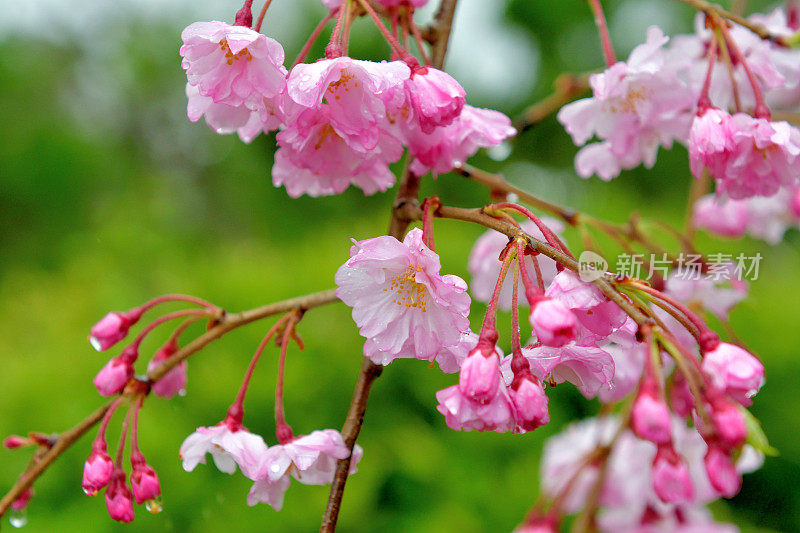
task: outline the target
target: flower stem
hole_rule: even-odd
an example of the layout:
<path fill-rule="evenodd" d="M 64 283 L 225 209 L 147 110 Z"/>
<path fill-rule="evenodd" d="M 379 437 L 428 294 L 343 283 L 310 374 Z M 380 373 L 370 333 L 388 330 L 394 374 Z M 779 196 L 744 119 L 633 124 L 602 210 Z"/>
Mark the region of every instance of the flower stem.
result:
<path fill-rule="evenodd" d="M 257 32 L 260 32 L 261 26 L 267 11 L 271 4 L 273 0 L 266 0 L 260 12 L 255 25 L 253 29 Z"/>
<path fill-rule="evenodd" d="M 755 102 L 754 117 L 770 120 L 770 112 L 769 108 L 765 102 L 763 94 L 758 81 L 749 66 L 744 56 L 727 29 L 725 22 L 718 17 L 713 17 L 712 19 L 721 32 L 730 51 L 732 57 L 740 62 L 745 71 L 754 94 Z"/>
<path fill-rule="evenodd" d="M 417 59 L 413 56 L 405 49 L 402 46 L 381 21 L 379 16 L 372 7 L 367 0 L 356 0 L 370 16 L 381 34 L 387 42 L 403 61 L 407 63 L 412 70 L 420 65 Z"/>
<path fill-rule="evenodd" d="M 615 53 L 611 41 L 606 21 L 600 0 L 589 0 L 589 1 L 600 36 L 603 52 L 607 67 L 610 67 L 616 63 Z"/>
<path fill-rule="evenodd" d="M 279 364 L 278 375 L 275 392 L 275 404 L 276 436 L 281 445 L 290 442 L 293 436 L 292 431 L 285 420 L 285 414 L 283 398 L 285 366 L 286 357 L 289 339 L 292 335 L 294 327 L 299 319 L 299 312 L 293 312 L 288 315 L 288 319 L 285 325 L 281 341 Z"/>
<path fill-rule="evenodd" d="M 294 61 L 291 68 L 292 68 L 304 61 L 304 60 L 311 48 L 318 38 L 324 28 L 331 19 L 338 14 L 339 10 L 337 7 L 337 9 L 328 13 L 313 30 L 308 39 Z"/>

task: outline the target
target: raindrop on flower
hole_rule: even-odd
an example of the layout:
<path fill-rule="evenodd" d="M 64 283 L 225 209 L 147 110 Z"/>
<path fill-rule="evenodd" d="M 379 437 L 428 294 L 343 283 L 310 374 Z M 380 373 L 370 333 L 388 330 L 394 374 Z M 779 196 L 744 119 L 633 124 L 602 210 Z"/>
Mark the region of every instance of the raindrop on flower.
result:
<path fill-rule="evenodd" d="M 510 142 L 505 141 L 493 146 L 487 147 L 487 153 L 490 158 L 495 161 L 504 161 L 511 155 L 512 149 Z"/>
<path fill-rule="evenodd" d="M 22 528 L 28 523 L 28 519 L 26 509 L 20 510 L 11 510 L 9 514 L 9 522 L 13 527 L 18 528 Z"/>
<path fill-rule="evenodd" d="M 145 508 L 151 513 L 155 514 L 160 513 L 163 509 L 163 502 L 160 496 L 150 500 L 145 501 Z"/>
<path fill-rule="evenodd" d="M 186 396 L 187 392 L 185 388 L 183 388 L 178 391 L 178 395 L 182 397 Z"/>

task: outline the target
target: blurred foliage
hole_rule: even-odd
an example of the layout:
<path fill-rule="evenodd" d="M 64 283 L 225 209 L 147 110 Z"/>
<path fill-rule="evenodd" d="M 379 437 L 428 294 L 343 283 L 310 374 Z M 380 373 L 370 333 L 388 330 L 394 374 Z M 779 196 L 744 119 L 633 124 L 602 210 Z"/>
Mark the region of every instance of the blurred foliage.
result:
<path fill-rule="evenodd" d="M 104 27 L 115 45 L 92 48 L 76 39 L 58 44 L 13 36 L 0 41 L 0 114 L 5 128 L 0 145 L 0 357 L 0 434 L 61 431 L 76 422 L 101 403 L 90 381 L 107 357 L 94 352 L 84 339 L 90 325 L 110 309 L 125 309 L 164 292 L 192 293 L 235 311 L 333 286 L 333 272 L 348 257 L 349 237 L 366 238 L 384 233 L 394 192 L 367 197 L 352 189 L 339 197 L 293 200 L 269 182 L 274 136 L 260 137 L 250 146 L 185 120 L 184 79 L 177 57 L 179 26 L 129 18 Z M 537 495 L 538 463 L 543 441 L 570 420 L 596 412 L 598 403 L 585 401 L 568 385 L 550 390 L 552 424 L 526 436 L 453 432 L 435 410 L 434 393 L 456 380 L 417 361 L 401 360 L 391 365 L 375 385 L 360 442 L 366 451 L 358 473 L 349 480 L 341 517 L 341 531 L 509 531 L 522 520 Z M 154 517 L 138 506 L 136 522 L 124 527 L 107 518 L 102 497 L 86 498 L 79 483 L 94 431 L 61 458 L 36 484 L 36 498 L 31 502 L 29 531 L 228 531 L 311 531 L 318 528 L 328 489 L 292 484 L 280 514 L 265 505 L 246 506 L 247 479 L 200 466 L 191 475 L 183 472 L 176 453 L 182 441 L 198 425 L 213 425 L 225 415 L 251 354 L 270 322 L 263 322 L 232 333 L 191 358 L 187 396 L 167 401 L 154 397 L 146 403 L 140 436 L 142 450 L 159 474 L 165 496 L 165 512 Z M 736 522 L 745 531 L 800 531 L 800 494 L 794 488 L 800 472 L 800 427 L 793 407 L 800 402 L 797 319 L 800 315 L 798 233 L 791 233 L 784 244 L 770 248 L 756 241 L 721 242 L 702 236 L 703 251 L 763 253 L 761 277 L 751 285 L 751 297 L 731 315 L 739 336 L 766 361 L 768 381 L 752 409 L 781 455 L 747 478 L 740 496 L 712 507 L 719 518 Z M 619 222 L 636 210 L 651 219 L 681 224 L 689 176 L 684 148 L 661 154 L 654 170 L 631 170 L 610 184 L 577 178 L 571 170 L 575 147 L 552 117 L 519 138 L 509 159 L 501 163 L 479 154 L 474 164 L 505 175 L 537 194 Z M 307 349 L 289 351 L 286 390 L 287 415 L 297 434 L 342 424 L 360 363 L 362 343 L 344 305 L 309 311 L 299 328 Z M 508 22 L 528 30 L 545 58 L 530 100 L 547 93 L 555 76 L 564 70 L 595 68 L 602 63 L 588 9 L 581 3 L 516 0 L 508 4 Z M 276 365 L 274 347 L 259 367 L 246 403 L 246 425 L 273 441 L 272 405 Z M 480 229 L 442 220 L 435 227 L 444 271 L 466 277 L 466 256 Z M 438 194 L 448 203 L 467 206 L 483 204 L 486 190 L 455 175 L 424 181 L 423 194 Z M 2 451 L 0 486 L 9 487 L 27 462 L 27 453 Z M 385 49 L 373 32 L 355 34 L 353 55 L 378 58 Z M 304 31 L 310 31 L 321 8 L 309 14 Z M 691 12 L 681 9 L 685 30 L 691 27 Z M 142 364 L 159 343 L 146 343 Z M 609 2 L 613 29 L 613 14 L 624 2 Z M 475 304 L 472 319 L 479 320 L 484 307 Z"/>

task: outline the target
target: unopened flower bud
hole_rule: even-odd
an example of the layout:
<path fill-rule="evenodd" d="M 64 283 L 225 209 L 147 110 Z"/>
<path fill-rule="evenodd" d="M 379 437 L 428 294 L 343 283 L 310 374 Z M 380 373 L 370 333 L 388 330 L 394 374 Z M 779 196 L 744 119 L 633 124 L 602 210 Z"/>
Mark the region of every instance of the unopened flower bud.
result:
<path fill-rule="evenodd" d="M 187 378 L 186 372 L 187 368 L 187 361 L 182 361 L 158 380 L 152 384 L 152 391 L 157 395 L 168 399 L 185 390 Z M 156 353 L 148 364 L 148 372 L 158 367 L 164 361 L 178 351 L 178 345 L 173 340 L 166 344 Z"/>
<path fill-rule="evenodd" d="M 509 389 L 509 393 L 514 409 L 515 418 L 518 426 L 525 431 L 530 431 L 549 422 L 548 400 L 541 383 L 537 378 L 528 373 L 528 375 L 515 380 Z"/>
<path fill-rule="evenodd" d="M 108 361 L 108 362 L 100 371 L 93 380 L 94 385 L 102 396 L 111 396 L 122 391 L 134 373 L 133 363 L 121 355 Z"/>
<path fill-rule="evenodd" d="M 639 437 L 657 444 L 666 444 L 671 441 L 670 418 L 669 410 L 665 402 L 661 397 L 654 382 L 647 380 L 642 385 L 641 389 L 633 405 L 631 417 L 631 426 L 634 432 Z"/>
<path fill-rule="evenodd" d="M 118 312 L 111 312 L 106 315 L 91 328 L 89 340 L 91 345 L 98 351 L 102 351 L 106 350 L 127 336 L 129 329 L 142 317 L 142 311 L 137 308 L 130 311 L 122 313 Z"/>
<path fill-rule="evenodd" d="M 653 487 L 656 494 L 664 503 L 678 504 L 691 502 L 694 498 L 694 487 L 686 463 L 676 452 L 671 445 L 660 446 L 652 465 L 652 471 Z"/>
<path fill-rule="evenodd" d="M 9 435 L 3 442 L 3 446 L 9 449 L 13 449 L 21 447 L 30 444 L 30 439 L 25 438 L 17 435 Z"/>
<path fill-rule="evenodd" d="M 670 399 L 670 405 L 674 412 L 681 417 L 685 417 L 689 415 L 694 407 L 695 402 L 688 383 L 682 373 L 676 372 L 669 391 Z"/>
<path fill-rule="evenodd" d="M 11 506 L 11 510 L 17 512 L 21 511 L 27 506 L 34 494 L 33 489 L 29 487 L 29 488 L 22 492 L 22 494 L 12 502 Z"/>
<path fill-rule="evenodd" d="M 721 396 L 713 399 L 711 404 L 711 419 L 718 436 L 723 443 L 731 448 L 735 448 L 745 442 L 748 433 L 745 419 L 739 407 Z"/>
<path fill-rule="evenodd" d="M 120 468 L 115 468 L 113 472 L 111 481 L 105 494 L 105 498 L 108 511 L 111 518 L 118 521 L 127 523 L 131 522 L 134 518 L 133 499 L 130 491 L 127 486 L 125 472 Z"/>
<path fill-rule="evenodd" d="M 84 468 L 82 486 L 85 493 L 90 496 L 94 496 L 98 491 L 108 485 L 111 479 L 113 468 L 113 463 L 106 450 L 106 443 L 101 439 L 97 439 L 94 444 L 92 452 L 84 464 Z"/>
<path fill-rule="evenodd" d="M 735 496 L 740 491 L 742 480 L 741 476 L 736 469 L 729 454 L 716 444 L 710 444 L 708 451 L 705 456 L 704 461 L 709 480 L 713 488 L 722 496 L 728 498 Z"/>
<path fill-rule="evenodd" d="M 447 73 L 432 67 L 422 67 L 413 71 L 410 78 L 406 81 L 405 87 L 422 132 L 430 134 L 435 128 L 451 124 L 460 114 L 465 103 L 465 92 L 462 86 Z"/>
<path fill-rule="evenodd" d="M 752 405 L 751 397 L 756 394 L 764 382 L 764 366 L 757 358 L 745 350 L 733 344 L 722 342 L 714 349 L 704 354 L 702 368 L 709 376 L 713 384 L 724 391 L 744 406 Z"/>
<path fill-rule="evenodd" d="M 137 504 L 141 504 L 159 498 L 161 494 L 160 485 L 156 474 L 153 468 L 148 465 L 140 452 L 134 452 L 131 457 L 132 470 L 131 475 L 131 486 L 133 490 L 133 495 Z"/>
<path fill-rule="evenodd" d="M 545 346 L 560 347 L 574 340 L 577 335 L 577 320 L 573 312 L 560 301 L 548 298 L 540 300 L 534 305 L 529 318 L 534 333 L 539 341 Z"/>
<path fill-rule="evenodd" d="M 484 357 L 477 348 L 469 354 L 461 368 L 459 376 L 459 388 L 464 395 L 479 403 L 486 403 L 492 400 L 497 394 L 500 384 L 500 371 L 497 355 Z"/>

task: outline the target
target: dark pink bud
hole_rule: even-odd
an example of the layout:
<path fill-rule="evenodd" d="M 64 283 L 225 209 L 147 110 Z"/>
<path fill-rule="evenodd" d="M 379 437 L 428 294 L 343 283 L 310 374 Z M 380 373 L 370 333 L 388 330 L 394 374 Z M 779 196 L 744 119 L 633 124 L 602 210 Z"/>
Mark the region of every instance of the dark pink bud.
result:
<path fill-rule="evenodd" d="M 150 501 L 158 499 L 161 494 L 158 478 L 153 468 L 146 463 L 142 454 L 135 451 L 131 458 L 132 467 L 131 478 L 131 484 L 133 491 L 133 495 L 137 504 L 141 504 Z"/>
<path fill-rule="evenodd" d="M 103 351 L 109 348 L 127 336 L 129 329 L 138 322 L 142 315 L 142 311 L 138 308 L 123 313 L 115 312 L 111 312 L 106 315 L 91 328 L 89 340 L 91 345 L 98 351 Z"/>
<path fill-rule="evenodd" d="M 92 452 L 86 461 L 84 467 L 82 486 L 85 493 L 90 496 L 94 496 L 99 490 L 108 485 L 111 480 L 113 469 L 113 463 L 106 450 L 106 445 L 104 441 L 100 439 L 95 441 Z"/>
<path fill-rule="evenodd" d="M 168 399 L 185 390 L 187 378 L 187 365 L 186 361 L 182 361 L 152 385 L 151 390 L 157 395 Z M 164 361 L 177 352 L 178 346 L 173 340 L 164 345 L 154 356 L 148 364 L 148 372 L 158 367 Z"/>
<path fill-rule="evenodd" d="M 731 459 L 730 454 L 715 444 L 710 444 L 708 451 L 705 456 L 704 461 L 709 480 L 713 488 L 722 496 L 728 498 L 735 496 L 739 491 L 741 487 L 742 479 Z"/>
<path fill-rule="evenodd" d="M 509 393 L 514 409 L 514 413 L 517 425 L 524 431 L 530 431 L 549 422 L 548 400 L 541 383 L 536 377 L 529 374 L 513 381 Z"/>
<path fill-rule="evenodd" d="M 29 488 L 24 491 L 18 498 L 13 501 L 11 505 L 11 509 L 16 512 L 22 511 L 28 504 L 34 494 L 33 489 L 29 487 Z"/>
<path fill-rule="evenodd" d="M 464 395 L 479 403 L 486 403 L 492 400 L 497 394 L 500 384 L 500 376 L 499 363 L 496 354 L 485 358 L 476 347 L 467 357 L 461 368 L 459 378 L 459 388 Z"/>
<path fill-rule="evenodd" d="M 103 396 L 111 396 L 122 391 L 134 373 L 133 364 L 123 354 L 118 357 L 113 358 L 104 366 L 94 379 L 93 382 L 99 393 Z"/>
<path fill-rule="evenodd" d="M 105 493 L 105 498 L 108 511 L 112 519 L 122 522 L 129 523 L 134 519 L 133 499 L 130 491 L 127 486 L 125 472 L 120 468 L 115 468 L 113 472 L 111 481 Z"/>
<path fill-rule="evenodd" d="M 689 387 L 688 383 L 685 378 L 680 372 L 676 372 L 669 391 L 670 399 L 670 405 L 675 413 L 682 417 L 688 416 L 694 407 L 694 398 Z"/>
<path fill-rule="evenodd" d="M 634 432 L 639 437 L 657 444 L 668 444 L 671 440 L 671 423 L 669 410 L 665 402 L 661 397 L 654 382 L 646 379 L 633 405 L 631 417 L 631 426 Z"/>
<path fill-rule="evenodd" d="M 694 500 L 694 487 L 686 464 L 671 445 L 660 446 L 652 466 L 653 487 L 656 494 L 663 502 L 675 504 L 687 503 Z"/>
<path fill-rule="evenodd" d="M 711 403 L 711 419 L 720 441 L 730 448 L 735 448 L 745 442 L 748 433 L 745 419 L 739 407 L 721 396 L 714 399 Z"/>
<path fill-rule="evenodd" d="M 539 342 L 545 346 L 558 347 L 564 346 L 576 338 L 578 332 L 577 319 L 572 311 L 559 301 L 548 298 L 544 298 L 539 300 L 533 308 L 529 318 L 533 330 Z"/>
<path fill-rule="evenodd" d="M 17 435 L 11 435 L 3 441 L 3 446 L 9 449 L 13 449 L 28 445 L 31 443 L 30 439 L 25 438 Z"/>

